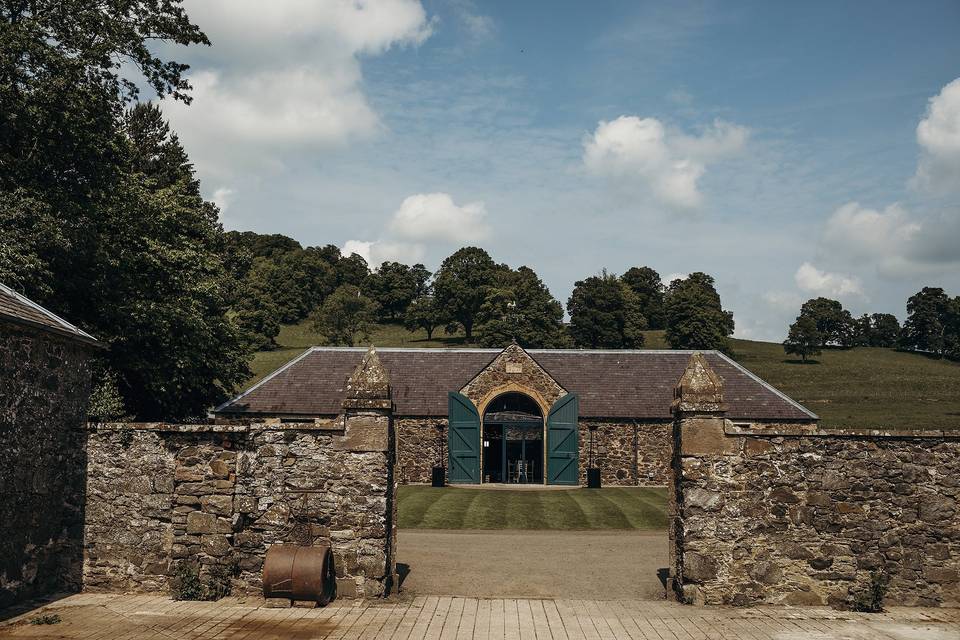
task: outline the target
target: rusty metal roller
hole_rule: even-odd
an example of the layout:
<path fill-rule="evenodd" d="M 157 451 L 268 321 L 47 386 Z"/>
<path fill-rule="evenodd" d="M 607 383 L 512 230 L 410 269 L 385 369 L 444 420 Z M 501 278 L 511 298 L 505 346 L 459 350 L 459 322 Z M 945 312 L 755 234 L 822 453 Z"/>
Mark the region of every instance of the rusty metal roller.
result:
<path fill-rule="evenodd" d="M 329 545 L 304 546 L 296 545 L 275 545 L 268 548 L 263 567 L 263 589 L 265 598 L 285 598 L 302 601 L 314 601 L 321 605 L 326 605 L 335 595 L 335 571 L 332 554 Z"/>

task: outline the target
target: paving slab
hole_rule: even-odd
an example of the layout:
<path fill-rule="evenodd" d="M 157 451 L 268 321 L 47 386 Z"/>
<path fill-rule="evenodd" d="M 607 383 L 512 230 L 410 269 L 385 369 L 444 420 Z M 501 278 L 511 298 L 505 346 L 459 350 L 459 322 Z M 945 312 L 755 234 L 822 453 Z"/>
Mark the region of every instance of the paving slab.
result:
<path fill-rule="evenodd" d="M 453 638 L 467 640 L 513 640 L 646 639 L 795 640 L 960 640 L 960 609 L 891 608 L 882 615 L 835 611 L 825 607 L 758 607 L 754 608 L 694 607 L 665 602 L 622 600 L 468 598 L 445 596 L 424 596 L 356 602 L 338 601 L 325 608 L 310 609 L 296 608 L 280 609 L 264 607 L 262 600 L 229 598 L 218 602 L 173 602 L 166 596 L 103 594 L 79 594 L 59 600 L 0 623 L 0 639 L 121 640 L 331 640 L 335 638 L 362 640 L 418 640 L 422 638 Z M 49 625 L 30 625 L 29 620 L 43 613 L 59 615 L 61 623 Z"/>

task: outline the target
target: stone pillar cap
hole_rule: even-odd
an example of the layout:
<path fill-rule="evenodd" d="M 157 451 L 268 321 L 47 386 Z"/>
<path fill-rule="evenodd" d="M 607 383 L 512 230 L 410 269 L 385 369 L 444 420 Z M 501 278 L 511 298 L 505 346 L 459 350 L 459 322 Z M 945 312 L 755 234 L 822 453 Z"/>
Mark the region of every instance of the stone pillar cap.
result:
<path fill-rule="evenodd" d="M 674 400 L 671 407 L 673 412 L 720 413 L 725 411 L 726 407 L 723 401 L 723 380 L 712 368 L 702 353 L 696 352 L 690 358 L 686 367 L 675 388 L 674 395 Z"/>
<path fill-rule="evenodd" d="M 348 380 L 346 388 L 346 400 L 353 400 L 361 399 L 366 400 L 390 400 L 390 388 L 389 377 L 381 362 L 374 346 L 371 345 Z"/>

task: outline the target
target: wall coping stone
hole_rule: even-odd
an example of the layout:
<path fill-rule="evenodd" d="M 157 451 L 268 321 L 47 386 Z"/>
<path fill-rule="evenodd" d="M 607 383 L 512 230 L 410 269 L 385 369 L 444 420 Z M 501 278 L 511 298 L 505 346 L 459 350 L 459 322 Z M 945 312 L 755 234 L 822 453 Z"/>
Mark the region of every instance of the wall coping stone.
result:
<path fill-rule="evenodd" d="M 852 438 L 931 439 L 941 439 L 960 440 L 960 430 L 938 429 L 919 429 L 915 430 L 901 429 L 837 428 L 824 428 L 813 425 L 791 424 L 778 424 L 766 427 L 758 426 L 743 426 L 732 423 L 728 419 L 724 425 L 724 434 L 729 435 L 744 435 L 766 437 L 827 437 Z"/>
<path fill-rule="evenodd" d="M 162 422 L 87 423 L 86 429 L 92 431 L 144 431 L 198 433 L 202 432 L 223 433 L 241 433 L 261 431 L 321 431 L 344 432 L 344 425 L 342 420 L 318 420 L 310 422 L 282 422 L 278 420 L 246 424 L 178 424 Z"/>

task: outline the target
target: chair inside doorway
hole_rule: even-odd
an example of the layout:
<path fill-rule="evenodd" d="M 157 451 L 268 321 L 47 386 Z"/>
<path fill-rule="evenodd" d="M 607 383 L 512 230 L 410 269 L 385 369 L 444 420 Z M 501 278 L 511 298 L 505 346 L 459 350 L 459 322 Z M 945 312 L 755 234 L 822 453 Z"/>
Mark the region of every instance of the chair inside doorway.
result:
<path fill-rule="evenodd" d="M 518 484 L 544 484 L 544 468 L 543 416 L 539 407 L 533 399 L 523 393 L 511 392 L 497 397 L 487 407 L 483 420 L 483 478 L 484 482 Z"/>

